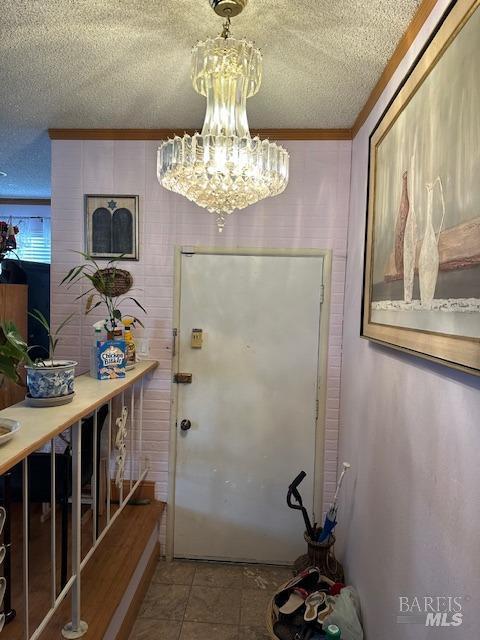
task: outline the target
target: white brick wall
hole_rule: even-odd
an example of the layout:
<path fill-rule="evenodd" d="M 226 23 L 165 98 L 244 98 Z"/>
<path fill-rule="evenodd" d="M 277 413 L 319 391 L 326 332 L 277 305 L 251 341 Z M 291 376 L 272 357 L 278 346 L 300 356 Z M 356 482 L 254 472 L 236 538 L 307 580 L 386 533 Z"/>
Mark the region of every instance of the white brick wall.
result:
<path fill-rule="evenodd" d="M 125 263 L 135 278 L 136 296 L 148 310 L 145 333 L 150 341 L 151 357 L 159 360 L 160 366 L 145 388 L 145 445 L 151 451 L 152 467 L 149 478 L 156 483 L 157 497 L 165 500 L 167 496 L 167 479 L 170 399 L 174 246 L 179 245 L 284 248 L 329 248 L 333 249 L 332 297 L 329 346 L 325 448 L 324 503 L 332 499 L 336 479 L 344 283 L 350 175 L 351 143 L 347 141 L 291 141 L 284 143 L 291 153 L 289 186 L 281 196 L 266 200 L 230 217 L 222 235 L 218 235 L 215 219 L 185 199 L 160 187 L 156 175 L 156 142 L 132 141 L 53 141 L 52 146 L 52 319 L 54 324 L 71 311 L 77 310 L 78 314 L 67 330 L 68 337 L 58 352 L 72 356 L 79 352 L 81 366 L 87 368 L 92 323 L 101 316 L 83 317 L 82 302 L 73 301 L 80 291 L 79 286 L 69 291 L 57 285 L 69 268 L 79 262 L 80 256 L 71 252 L 84 250 L 83 195 L 89 193 L 136 194 L 140 195 L 140 261 Z"/>

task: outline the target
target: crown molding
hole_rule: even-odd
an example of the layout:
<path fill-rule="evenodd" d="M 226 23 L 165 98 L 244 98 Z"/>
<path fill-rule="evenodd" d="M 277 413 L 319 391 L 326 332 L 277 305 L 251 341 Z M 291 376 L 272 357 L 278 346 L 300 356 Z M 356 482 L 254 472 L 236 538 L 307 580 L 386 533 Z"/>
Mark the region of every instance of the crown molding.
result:
<path fill-rule="evenodd" d="M 409 25 L 384 69 L 377 83 L 370 94 L 365 104 L 359 113 L 352 127 L 352 138 L 354 138 L 368 117 L 394 73 L 405 56 L 414 40 L 435 6 L 438 0 L 423 0 Z"/>
<path fill-rule="evenodd" d="M 149 140 L 158 141 L 186 134 L 193 135 L 196 130 L 183 128 L 167 129 L 48 129 L 49 135 L 51 140 Z M 351 129 L 251 129 L 251 136 L 281 140 L 351 140 L 352 136 Z"/>

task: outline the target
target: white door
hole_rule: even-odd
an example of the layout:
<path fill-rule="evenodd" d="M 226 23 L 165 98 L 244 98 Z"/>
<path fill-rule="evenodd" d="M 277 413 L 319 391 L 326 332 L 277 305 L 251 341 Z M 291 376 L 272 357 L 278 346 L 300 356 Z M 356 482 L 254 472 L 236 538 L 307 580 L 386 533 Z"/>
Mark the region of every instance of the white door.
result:
<path fill-rule="evenodd" d="M 192 384 L 179 384 L 177 406 L 177 450 L 175 487 L 174 556 L 272 563 L 289 563 L 305 551 L 301 512 L 288 509 L 285 499 L 289 483 L 303 469 L 308 475 L 300 488 L 306 508 L 312 513 L 316 431 L 320 311 L 322 290 L 323 256 L 308 257 L 208 254 L 181 254 L 179 358 L 178 371 L 192 374 Z M 203 343 L 201 348 L 191 348 L 192 329 L 202 329 Z M 181 420 L 190 420 L 191 427 L 184 431 L 180 428 Z"/>

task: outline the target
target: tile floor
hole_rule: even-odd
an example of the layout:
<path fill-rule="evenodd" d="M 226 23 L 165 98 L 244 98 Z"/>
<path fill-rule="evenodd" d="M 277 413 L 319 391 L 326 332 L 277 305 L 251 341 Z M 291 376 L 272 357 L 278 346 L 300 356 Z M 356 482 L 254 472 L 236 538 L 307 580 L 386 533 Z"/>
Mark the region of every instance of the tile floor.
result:
<path fill-rule="evenodd" d="M 277 588 L 293 575 L 288 567 L 264 565 L 238 565 L 219 563 L 182 561 L 177 560 L 172 562 L 160 561 L 152 580 L 129 640 L 269 640 L 265 625 L 265 612 L 268 601 Z"/>

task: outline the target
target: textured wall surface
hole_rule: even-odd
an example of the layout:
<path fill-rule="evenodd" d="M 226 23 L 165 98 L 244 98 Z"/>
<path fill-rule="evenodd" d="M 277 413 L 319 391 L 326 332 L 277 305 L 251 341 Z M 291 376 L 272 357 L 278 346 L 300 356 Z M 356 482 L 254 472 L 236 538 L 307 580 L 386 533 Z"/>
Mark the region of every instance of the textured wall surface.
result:
<path fill-rule="evenodd" d="M 480 591 L 480 559 L 478 537 L 480 525 L 480 473 L 478 463 L 480 444 L 480 379 L 369 343 L 359 337 L 360 325 L 369 133 L 448 3 L 442 0 L 437 5 L 367 121 L 353 142 L 351 195 L 345 299 L 339 459 L 351 461 L 353 469 L 345 484 L 345 500 L 339 516 L 339 550 L 350 580 L 360 592 L 368 640 L 423 640 L 428 638 L 469 640 L 478 636 L 478 595 Z M 399 598 L 403 596 L 464 596 L 464 621 L 461 627 L 428 629 L 420 625 L 395 623 L 399 610 Z"/>
<path fill-rule="evenodd" d="M 86 369 L 94 319 L 82 316 L 81 303 L 73 300 L 81 291 L 78 287 L 69 291 L 57 286 L 65 272 L 80 260 L 73 251 L 83 250 L 84 227 L 83 210 L 83 195 L 87 193 L 139 194 L 141 210 L 140 261 L 125 264 L 134 274 L 137 298 L 148 308 L 145 334 L 150 340 L 150 356 L 161 364 L 147 386 L 145 398 L 146 435 L 144 441 L 151 452 L 152 470 L 149 478 L 156 482 L 158 498 L 167 499 L 167 482 L 171 366 L 174 247 L 180 245 L 286 248 L 331 248 L 333 252 L 332 286 L 327 393 L 324 500 L 328 503 L 332 497 L 336 477 L 343 299 L 349 195 L 351 143 L 347 141 L 289 142 L 285 145 L 291 153 L 291 171 L 290 184 L 281 196 L 260 203 L 232 216 L 227 222 L 223 235 L 218 234 L 214 217 L 203 212 L 188 201 L 161 188 L 156 177 L 156 142 L 126 141 L 53 141 L 52 148 L 52 315 L 54 323 L 72 311 L 79 310 L 75 320 L 68 328 L 69 342 L 62 345 L 62 354 L 72 356 L 81 351 L 81 364 Z"/>

